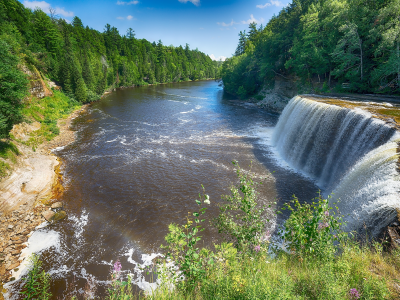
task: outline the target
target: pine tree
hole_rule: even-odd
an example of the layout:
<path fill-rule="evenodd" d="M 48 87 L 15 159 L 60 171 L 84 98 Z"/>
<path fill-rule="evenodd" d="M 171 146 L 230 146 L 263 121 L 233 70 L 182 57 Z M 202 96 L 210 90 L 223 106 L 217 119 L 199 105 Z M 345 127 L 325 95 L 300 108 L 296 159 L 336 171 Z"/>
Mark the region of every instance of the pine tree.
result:
<path fill-rule="evenodd" d="M 239 34 L 239 42 L 235 52 L 235 56 L 239 56 L 245 53 L 246 46 L 247 40 L 246 31 L 240 31 Z"/>
<path fill-rule="evenodd" d="M 75 97 L 78 101 L 82 103 L 86 103 L 87 95 L 87 89 L 84 81 L 82 77 L 79 77 L 77 81 L 76 82 Z"/>

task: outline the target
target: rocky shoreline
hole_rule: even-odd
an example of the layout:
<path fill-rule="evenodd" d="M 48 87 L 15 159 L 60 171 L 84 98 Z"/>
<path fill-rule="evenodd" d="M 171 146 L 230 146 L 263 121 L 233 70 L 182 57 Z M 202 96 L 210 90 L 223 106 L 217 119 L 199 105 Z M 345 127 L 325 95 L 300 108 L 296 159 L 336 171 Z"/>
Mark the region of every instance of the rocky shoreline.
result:
<path fill-rule="evenodd" d="M 86 105 L 70 114 L 67 118 L 57 121 L 60 129 L 60 134 L 52 140 L 41 145 L 34 151 L 30 148 L 20 143 L 15 143 L 21 153 L 12 175 L 0 182 L 0 300 L 2 299 L 2 285 L 15 279 L 12 274 L 17 272 L 24 259 L 21 255 L 22 250 L 28 246 L 28 239 L 39 225 L 45 222 L 52 222 L 67 215 L 62 209 L 63 204 L 57 203 L 57 199 L 62 193 L 62 176 L 60 172 L 60 161 L 51 151 L 56 148 L 65 146 L 75 141 L 75 133 L 70 128 L 72 120 L 87 109 Z M 29 132 L 20 131 L 18 135 L 29 134 Z M 25 124 L 20 124 L 15 127 L 20 129 Z"/>

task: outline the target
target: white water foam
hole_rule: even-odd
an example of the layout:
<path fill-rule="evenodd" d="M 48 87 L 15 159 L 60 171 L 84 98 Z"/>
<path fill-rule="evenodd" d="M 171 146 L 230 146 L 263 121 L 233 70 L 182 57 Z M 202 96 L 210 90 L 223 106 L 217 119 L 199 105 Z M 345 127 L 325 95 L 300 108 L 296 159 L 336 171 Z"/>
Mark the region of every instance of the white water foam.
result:
<path fill-rule="evenodd" d="M 36 231 L 33 232 L 26 243 L 27 247 L 22 250 L 19 258 L 22 262 L 18 268 L 18 271 L 13 270 L 11 276 L 15 278 L 15 280 L 5 284 L 3 287 L 7 290 L 3 295 L 5 299 L 18 299 L 18 292 L 22 287 L 23 283 L 21 277 L 27 274 L 30 269 L 31 265 L 29 258 L 33 254 L 39 254 L 46 250 L 51 249 L 57 252 L 60 252 L 60 234 L 53 230 L 49 230 L 45 227 L 49 224 L 46 221 L 37 227 L 36 226 Z"/>
<path fill-rule="evenodd" d="M 349 230 L 359 229 L 364 223 L 369 224 L 371 235 L 377 235 L 392 219 L 400 205 L 397 199 L 400 188 L 399 176 L 396 170 L 396 165 L 399 158 L 397 151 L 399 137 L 395 130 L 378 119 L 372 118 L 370 113 L 360 110 L 352 110 L 311 100 L 297 96 L 292 99 L 282 113 L 272 135 L 270 128 L 260 134 L 267 143 L 273 146 L 272 151 L 282 165 L 293 169 L 314 180 L 324 191 L 324 197 L 334 192 L 333 201 L 340 200 L 339 207 L 342 213 L 346 215 Z"/>

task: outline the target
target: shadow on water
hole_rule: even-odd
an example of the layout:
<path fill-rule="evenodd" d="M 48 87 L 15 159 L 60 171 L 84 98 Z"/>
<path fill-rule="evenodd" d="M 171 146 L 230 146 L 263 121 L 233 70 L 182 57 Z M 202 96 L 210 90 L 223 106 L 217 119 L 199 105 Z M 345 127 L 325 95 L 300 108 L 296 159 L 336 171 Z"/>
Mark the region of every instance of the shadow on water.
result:
<path fill-rule="evenodd" d="M 258 137 L 252 138 L 247 137 L 242 139 L 247 143 L 252 145 L 252 151 L 256 159 L 265 166 L 266 169 L 270 171 L 275 179 L 275 188 L 277 192 L 277 197 L 269 200 L 277 202 L 276 210 L 280 210 L 283 206 L 286 203 L 293 199 L 293 195 L 297 197 L 301 203 L 309 202 L 317 196 L 320 189 L 314 182 L 300 174 L 288 169 L 281 167 L 273 156 L 271 149 L 262 144 L 262 143 Z M 251 104 L 246 103 L 225 92 L 221 91 L 220 100 L 225 106 L 234 108 L 237 107 L 248 112 L 241 112 L 242 117 L 247 118 L 256 118 L 268 120 L 270 122 L 266 122 L 265 127 L 274 127 L 278 121 L 280 114 L 268 112 L 267 110 L 255 107 Z M 277 216 L 277 223 L 281 225 L 289 215 L 287 210 Z M 230 125 L 233 130 L 237 126 L 232 122 Z M 235 120 L 231 118 L 228 120 L 232 121 Z"/>

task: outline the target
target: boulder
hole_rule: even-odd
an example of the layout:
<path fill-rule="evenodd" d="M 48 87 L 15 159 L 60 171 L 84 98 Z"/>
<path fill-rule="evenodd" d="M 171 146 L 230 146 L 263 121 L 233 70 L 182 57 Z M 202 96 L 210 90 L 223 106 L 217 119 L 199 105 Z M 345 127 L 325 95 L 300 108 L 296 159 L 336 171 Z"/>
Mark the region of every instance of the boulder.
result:
<path fill-rule="evenodd" d="M 58 221 L 64 219 L 67 215 L 65 211 L 61 210 L 62 211 L 57 212 L 53 218 L 54 221 Z"/>
<path fill-rule="evenodd" d="M 20 265 L 20 262 L 16 262 L 16 263 L 10 265 L 7 269 L 8 271 L 12 270 L 16 268 Z"/>
<path fill-rule="evenodd" d="M 56 213 L 50 210 L 42 212 L 42 216 L 49 222 L 51 222 L 53 219 Z"/>
<path fill-rule="evenodd" d="M 64 208 L 63 207 L 63 203 L 61 202 L 56 202 L 51 205 L 51 209 L 55 210 L 60 209 Z"/>

